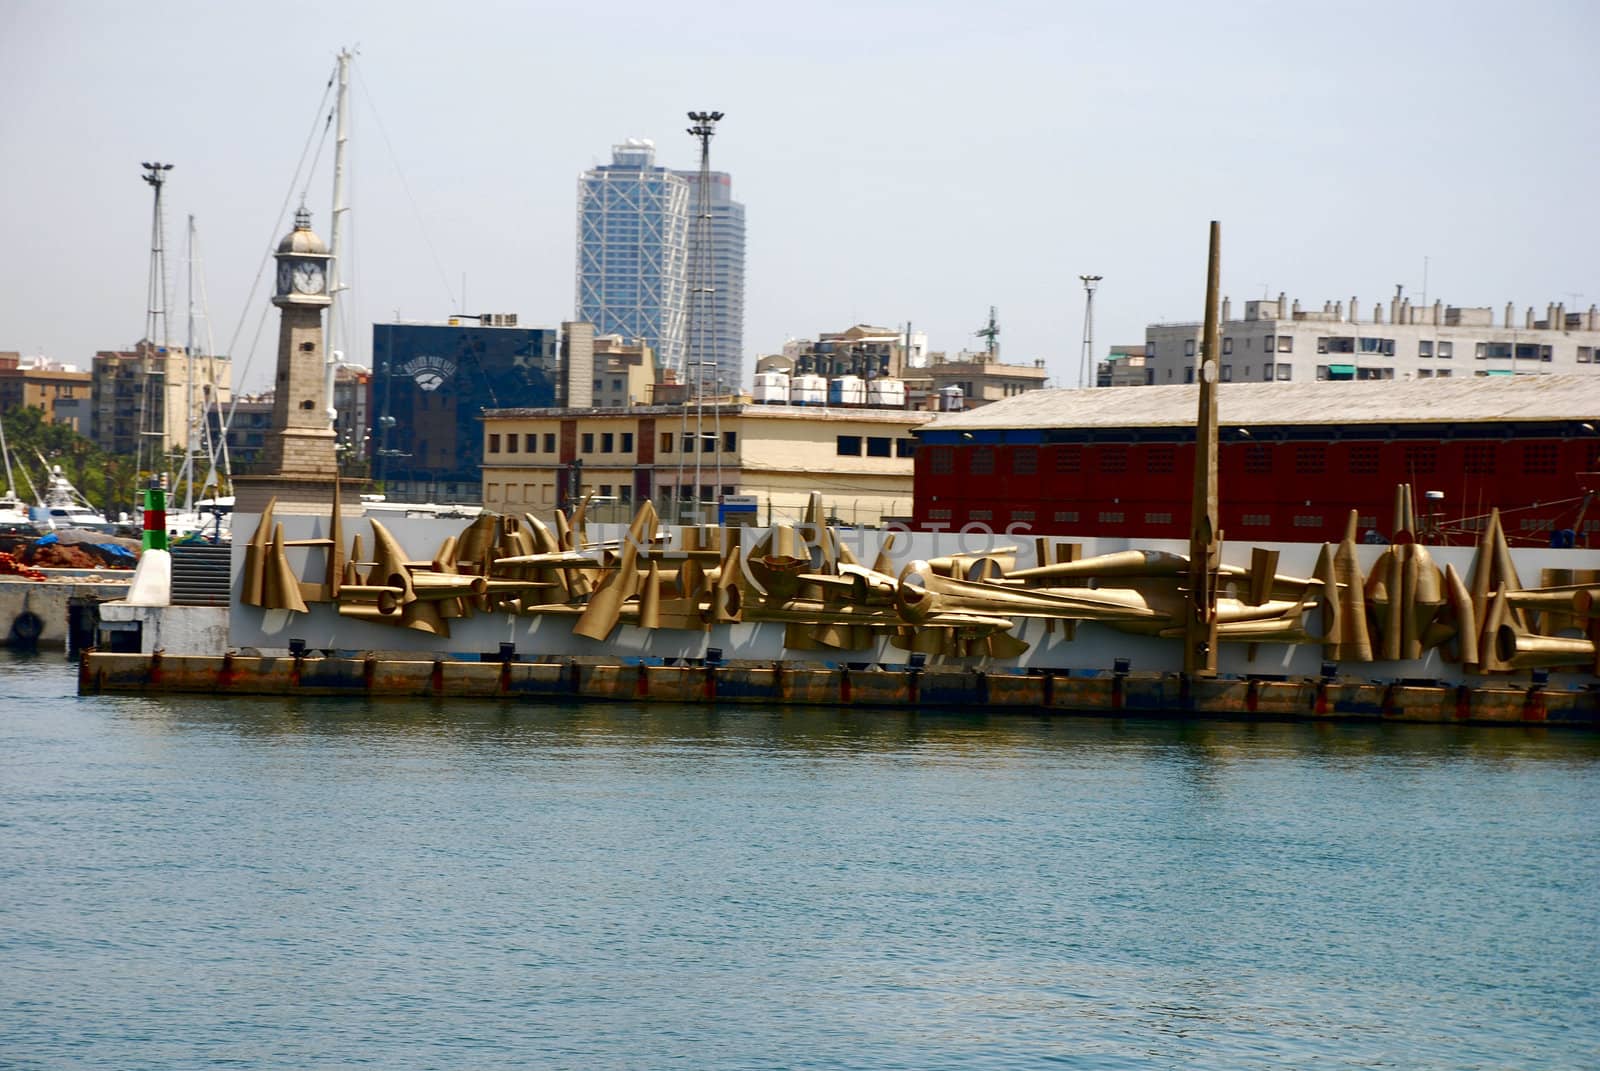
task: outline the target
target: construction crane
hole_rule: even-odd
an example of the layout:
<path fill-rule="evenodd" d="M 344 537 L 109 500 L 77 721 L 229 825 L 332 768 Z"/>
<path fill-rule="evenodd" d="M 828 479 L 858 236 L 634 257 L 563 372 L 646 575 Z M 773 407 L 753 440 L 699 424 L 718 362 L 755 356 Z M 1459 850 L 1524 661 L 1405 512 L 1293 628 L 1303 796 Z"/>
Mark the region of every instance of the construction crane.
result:
<path fill-rule="evenodd" d="M 998 356 L 998 337 L 1000 333 L 1000 329 L 997 318 L 997 307 L 991 306 L 987 325 L 975 332 L 976 336 L 984 339 L 987 353 L 989 360 L 994 361 Z"/>

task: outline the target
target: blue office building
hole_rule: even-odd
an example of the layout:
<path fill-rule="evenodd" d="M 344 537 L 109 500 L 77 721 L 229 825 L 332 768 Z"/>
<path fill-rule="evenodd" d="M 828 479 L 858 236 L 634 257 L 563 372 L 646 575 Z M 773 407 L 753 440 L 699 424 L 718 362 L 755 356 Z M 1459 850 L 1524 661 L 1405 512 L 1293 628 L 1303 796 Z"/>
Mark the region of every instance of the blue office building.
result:
<path fill-rule="evenodd" d="M 560 335 L 557 329 L 507 326 L 379 323 L 373 329 L 373 370 L 368 410 L 372 418 L 369 442 L 373 477 L 392 498 L 408 501 L 477 502 L 481 492 L 483 435 L 479 416 L 485 408 L 542 407 L 560 404 Z"/>

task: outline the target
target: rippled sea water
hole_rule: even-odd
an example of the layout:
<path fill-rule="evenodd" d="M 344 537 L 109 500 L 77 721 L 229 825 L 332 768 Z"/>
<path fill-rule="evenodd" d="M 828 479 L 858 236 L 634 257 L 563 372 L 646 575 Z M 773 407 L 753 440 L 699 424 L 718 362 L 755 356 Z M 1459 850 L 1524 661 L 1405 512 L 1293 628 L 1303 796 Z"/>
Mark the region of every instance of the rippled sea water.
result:
<path fill-rule="evenodd" d="M 0 656 L 0 1066 L 22 1068 L 1490 1068 L 1600 1067 L 1600 735 L 1567 730 L 1182 723 L 875 712 L 322 700 L 76 698 L 74 669 L 56 656 Z"/>

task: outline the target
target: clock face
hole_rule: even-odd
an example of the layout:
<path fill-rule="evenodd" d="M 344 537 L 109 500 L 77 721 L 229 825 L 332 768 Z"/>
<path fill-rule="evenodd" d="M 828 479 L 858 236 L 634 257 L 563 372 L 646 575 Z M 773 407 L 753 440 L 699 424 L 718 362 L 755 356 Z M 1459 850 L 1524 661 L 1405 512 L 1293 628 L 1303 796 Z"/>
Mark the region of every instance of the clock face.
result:
<path fill-rule="evenodd" d="M 318 294 L 322 292 L 324 283 L 324 277 L 322 265 L 314 262 L 302 262 L 294 265 L 293 276 L 294 289 L 298 292 L 304 294 Z"/>
<path fill-rule="evenodd" d="M 287 261 L 281 261 L 278 266 L 277 293 L 284 294 L 290 292 L 292 280 L 292 267 Z"/>

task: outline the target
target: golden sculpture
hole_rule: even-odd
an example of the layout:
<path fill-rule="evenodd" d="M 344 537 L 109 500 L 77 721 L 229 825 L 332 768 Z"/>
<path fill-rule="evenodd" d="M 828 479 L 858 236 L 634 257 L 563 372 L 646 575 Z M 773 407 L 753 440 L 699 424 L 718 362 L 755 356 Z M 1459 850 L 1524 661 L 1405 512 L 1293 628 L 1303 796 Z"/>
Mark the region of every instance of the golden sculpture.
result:
<path fill-rule="evenodd" d="M 425 560 L 413 560 L 381 522 L 373 521 L 370 558 L 357 535 L 345 557 L 336 510 L 328 538 L 286 540 L 269 502 L 246 546 L 239 601 L 249 605 L 307 613 L 309 603 L 333 603 L 342 616 L 449 637 L 451 621 L 482 613 L 571 615 L 573 634 L 603 643 L 621 624 L 646 629 L 707 630 L 717 623 L 783 622 L 786 648 L 802 651 L 864 651 L 884 640 L 902 650 L 953 657 L 1016 658 L 1029 648 L 1015 633 L 1019 620 L 1043 619 L 1048 633 L 1071 643 L 1077 622 L 1092 622 L 1127 633 L 1182 640 L 1192 634 L 1190 559 L 1180 554 L 1133 550 L 1083 558 L 1078 545 L 1036 539 L 1033 566 L 1017 569 L 1017 547 L 913 561 L 895 570 L 890 535 L 871 566 L 862 566 L 824 518 L 820 495 L 814 495 L 803 524 L 774 524 L 744 551 L 736 528 L 688 527 L 673 546 L 650 502 L 640 506 L 624 538 L 604 545 L 587 540 L 586 501 L 569 518 L 558 512 L 553 528 L 533 516 L 482 514 Z M 1415 515 L 1410 488 L 1397 488 L 1394 538 L 1365 573 L 1357 555 L 1354 511 L 1340 544 L 1323 546 L 1309 577 L 1281 574 L 1275 551 L 1253 549 L 1250 566 L 1217 565 L 1208 624 L 1218 643 L 1244 643 L 1251 660 L 1260 644 L 1317 644 L 1330 662 L 1412 662 L 1432 651 L 1474 673 L 1504 673 L 1536 667 L 1583 667 L 1600 675 L 1600 570 L 1546 570 L 1538 587 L 1525 589 L 1514 567 L 1497 511 L 1490 515 L 1467 578 L 1438 565 L 1414 537 Z M 301 582 L 286 555 L 291 546 L 324 550 L 323 582 Z"/>

